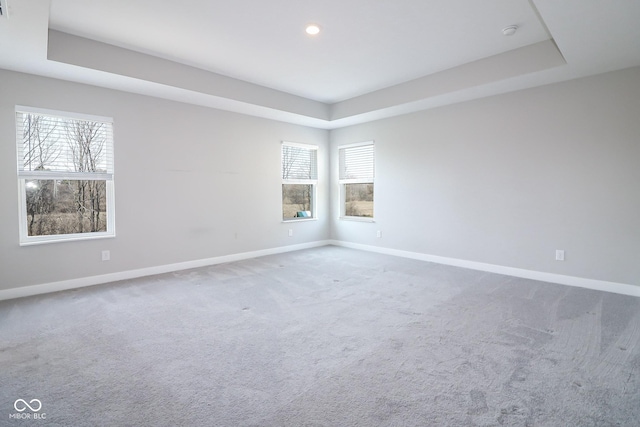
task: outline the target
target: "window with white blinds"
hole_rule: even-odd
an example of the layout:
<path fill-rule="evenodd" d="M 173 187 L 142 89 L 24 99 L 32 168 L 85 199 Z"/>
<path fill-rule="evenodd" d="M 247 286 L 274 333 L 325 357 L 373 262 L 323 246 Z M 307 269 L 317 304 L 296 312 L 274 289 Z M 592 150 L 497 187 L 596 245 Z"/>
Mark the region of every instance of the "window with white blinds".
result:
<path fill-rule="evenodd" d="M 346 218 L 373 219 L 375 164 L 375 154 L 373 141 L 363 143 L 348 145 L 339 147 L 339 173 L 340 195 L 341 217 Z"/>
<path fill-rule="evenodd" d="M 285 180 L 317 180 L 317 147 L 299 144 L 284 142 L 282 145 L 282 178 Z"/>
<path fill-rule="evenodd" d="M 375 169 L 374 154 L 374 144 L 372 142 L 368 143 L 341 147 L 339 150 L 339 160 L 340 168 L 339 179 L 345 181 L 350 181 L 373 182 Z"/>
<path fill-rule="evenodd" d="M 282 203 L 283 209 L 283 220 L 295 220 L 315 218 L 315 196 L 318 177 L 317 156 L 317 146 L 287 142 L 283 142 L 281 150 Z"/>
<path fill-rule="evenodd" d="M 114 177 L 113 120 L 109 118 L 16 106 L 17 173 L 19 182 L 19 193 L 21 210 L 20 221 L 20 244 L 28 244 L 102 237 L 111 237 L 115 235 L 113 181 Z"/>

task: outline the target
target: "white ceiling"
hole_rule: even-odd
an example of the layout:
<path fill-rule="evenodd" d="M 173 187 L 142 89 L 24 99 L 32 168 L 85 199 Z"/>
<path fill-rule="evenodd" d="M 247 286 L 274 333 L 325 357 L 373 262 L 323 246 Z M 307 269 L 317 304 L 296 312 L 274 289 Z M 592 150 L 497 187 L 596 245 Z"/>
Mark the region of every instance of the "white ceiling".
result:
<path fill-rule="evenodd" d="M 527 1 L 499 0 L 485 2 L 474 0 L 419 1 L 410 0 L 378 1 L 364 0 L 269 0 L 197 1 L 167 2 L 152 0 L 89 2 L 85 0 L 53 0 L 51 7 L 50 28 L 151 54 L 323 102 L 333 103 L 359 95 L 549 38 Z M 517 37 L 503 37 L 500 31 L 504 26 L 517 23 L 523 28 Z M 318 23 L 323 32 L 315 37 L 306 36 L 305 23 Z"/>
<path fill-rule="evenodd" d="M 350 0 L 185 0 L 173 3 L 167 0 L 113 0 L 106 2 L 89 2 L 85 0 L 7 0 L 9 16 L 0 19 L 0 68 L 65 79 L 323 128 L 331 128 L 608 71 L 640 65 L 640 0 L 396 0 L 392 1 Z M 317 23 L 323 31 L 314 38 L 305 34 L 304 28 L 307 23 Z M 516 24 L 519 28 L 515 36 L 503 37 L 502 27 Z"/>

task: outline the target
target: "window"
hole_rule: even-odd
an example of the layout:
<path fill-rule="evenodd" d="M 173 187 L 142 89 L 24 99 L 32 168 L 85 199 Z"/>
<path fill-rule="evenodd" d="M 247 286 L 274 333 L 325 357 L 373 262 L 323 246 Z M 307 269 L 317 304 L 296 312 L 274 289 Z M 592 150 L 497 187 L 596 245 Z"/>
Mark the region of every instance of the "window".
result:
<path fill-rule="evenodd" d="M 314 218 L 316 217 L 315 201 L 316 197 L 317 171 L 317 146 L 286 142 L 282 142 L 282 212 L 283 220 L 296 220 Z"/>
<path fill-rule="evenodd" d="M 115 236 L 113 168 L 113 119 L 16 106 L 17 154 L 20 209 L 20 245 L 101 237 Z"/>
<path fill-rule="evenodd" d="M 374 179 L 375 173 L 374 150 L 374 142 L 365 142 L 367 143 L 356 144 L 339 147 L 339 173 L 340 195 L 341 217 L 352 218 L 373 218 L 374 208 Z"/>

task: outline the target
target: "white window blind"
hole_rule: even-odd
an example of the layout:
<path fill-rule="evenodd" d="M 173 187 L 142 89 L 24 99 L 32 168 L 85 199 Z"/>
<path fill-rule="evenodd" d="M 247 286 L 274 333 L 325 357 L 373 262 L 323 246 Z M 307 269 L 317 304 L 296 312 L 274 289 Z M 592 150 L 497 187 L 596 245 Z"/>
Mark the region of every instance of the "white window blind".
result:
<path fill-rule="evenodd" d="M 317 162 L 317 147 L 284 142 L 282 146 L 282 179 L 290 182 L 297 181 L 315 181 L 318 179 Z"/>
<path fill-rule="evenodd" d="M 77 115 L 79 117 L 66 117 L 49 112 L 43 113 L 36 109 L 30 109 L 19 106 L 16 110 L 16 134 L 18 161 L 18 177 L 25 179 L 66 179 L 109 180 L 113 179 L 113 124 L 111 119 L 100 117 L 92 117 Z"/>
<path fill-rule="evenodd" d="M 375 170 L 374 147 L 373 143 L 366 143 L 353 146 L 347 146 L 339 149 L 339 178 L 342 181 L 357 182 L 372 182 L 375 176 Z"/>

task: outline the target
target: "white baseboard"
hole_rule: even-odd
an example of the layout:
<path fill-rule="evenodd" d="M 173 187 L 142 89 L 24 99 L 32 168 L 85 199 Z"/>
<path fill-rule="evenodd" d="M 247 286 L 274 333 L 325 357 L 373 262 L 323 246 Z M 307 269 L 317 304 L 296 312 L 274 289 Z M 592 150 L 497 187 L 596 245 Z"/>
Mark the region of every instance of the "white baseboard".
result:
<path fill-rule="evenodd" d="M 5 300 L 78 288 L 153 275 L 231 262 L 328 245 L 332 245 L 362 250 L 447 265 L 553 283 L 633 296 L 640 297 L 640 286 L 542 272 L 465 260 L 361 244 L 332 240 L 324 240 L 308 243 L 279 247 L 172 264 L 101 275 L 9 289 L 0 291 L 0 301 Z"/>
<path fill-rule="evenodd" d="M 495 273 L 529 279 L 595 290 L 640 297 L 640 286 L 563 275 L 503 266 L 432 255 L 374 246 L 354 243 L 332 240 L 329 244 L 350 248 L 430 262 Z"/>
<path fill-rule="evenodd" d="M 308 243 L 272 248 L 262 250 L 240 253 L 210 258 L 139 269 L 88 277 L 29 286 L 0 290 L 0 301 L 5 300 L 54 292 L 96 285 L 177 271 L 237 261 L 275 254 L 329 245 L 331 241 L 317 241 Z"/>

